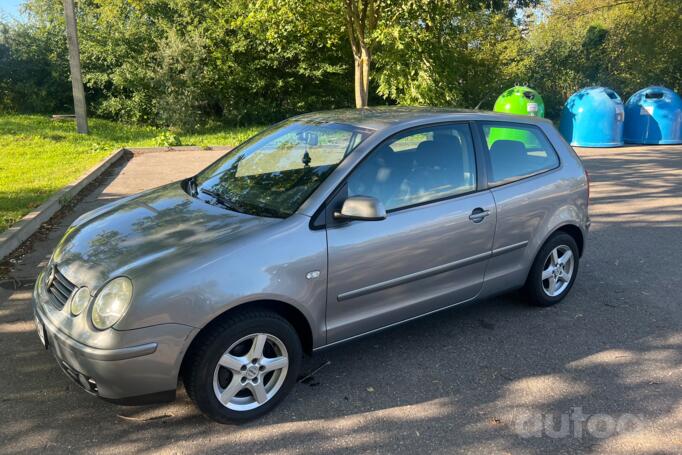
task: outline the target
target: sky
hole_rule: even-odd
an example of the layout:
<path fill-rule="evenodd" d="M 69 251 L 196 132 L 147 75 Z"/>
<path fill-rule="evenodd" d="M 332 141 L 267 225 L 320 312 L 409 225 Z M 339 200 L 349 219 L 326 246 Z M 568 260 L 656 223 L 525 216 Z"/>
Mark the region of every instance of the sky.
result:
<path fill-rule="evenodd" d="M 19 10 L 19 6 L 25 1 L 23 0 L 0 0 L 0 18 L 21 19 L 21 15 Z"/>

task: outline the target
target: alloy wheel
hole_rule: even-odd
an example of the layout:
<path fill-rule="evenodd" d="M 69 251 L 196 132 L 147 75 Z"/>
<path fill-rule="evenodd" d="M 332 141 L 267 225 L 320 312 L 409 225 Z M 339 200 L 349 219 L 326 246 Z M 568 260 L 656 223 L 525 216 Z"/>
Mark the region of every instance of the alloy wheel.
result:
<path fill-rule="evenodd" d="M 232 344 L 219 359 L 213 375 L 213 389 L 218 400 L 229 409 L 237 411 L 248 411 L 259 407 L 276 395 L 286 379 L 289 363 L 288 351 L 280 339 L 271 334 L 263 333 L 256 333 L 244 337 Z"/>
<path fill-rule="evenodd" d="M 546 295 L 553 297 L 560 295 L 567 289 L 572 279 L 575 266 L 575 259 L 572 251 L 570 247 L 566 245 L 559 245 L 551 251 L 546 259 L 544 264 L 541 278 L 542 282 L 542 287 Z"/>

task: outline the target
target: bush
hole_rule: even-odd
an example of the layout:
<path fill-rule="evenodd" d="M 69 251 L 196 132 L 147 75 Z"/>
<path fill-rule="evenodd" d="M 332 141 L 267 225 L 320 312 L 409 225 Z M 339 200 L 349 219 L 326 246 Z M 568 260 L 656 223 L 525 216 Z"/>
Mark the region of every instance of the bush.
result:
<path fill-rule="evenodd" d="M 180 137 L 175 131 L 168 130 L 161 133 L 154 138 L 154 145 L 161 147 L 170 147 L 183 145 L 182 144 Z"/>
<path fill-rule="evenodd" d="M 56 29 L 42 34 L 31 24 L 17 23 L 11 25 L 0 23 L 0 112 L 52 113 L 72 111 L 72 100 L 65 46 L 63 33 L 56 35 Z"/>

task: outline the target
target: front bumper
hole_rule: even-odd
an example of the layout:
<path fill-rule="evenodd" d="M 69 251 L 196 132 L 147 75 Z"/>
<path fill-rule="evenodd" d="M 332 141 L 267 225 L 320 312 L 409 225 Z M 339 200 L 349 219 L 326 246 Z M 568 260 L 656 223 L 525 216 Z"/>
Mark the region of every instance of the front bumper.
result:
<path fill-rule="evenodd" d="M 157 402 L 172 401 L 175 397 L 180 364 L 194 332 L 194 328 L 179 324 L 168 324 L 127 331 L 117 331 L 110 329 L 121 347 L 110 347 L 104 348 L 91 346 L 76 339 L 62 329 L 54 322 L 64 315 L 47 301 L 41 288 L 38 284 L 34 293 L 34 314 L 39 326 L 43 326 L 47 348 L 53 353 L 61 369 L 73 380 L 86 391 L 106 400 L 121 404 L 146 404 Z"/>

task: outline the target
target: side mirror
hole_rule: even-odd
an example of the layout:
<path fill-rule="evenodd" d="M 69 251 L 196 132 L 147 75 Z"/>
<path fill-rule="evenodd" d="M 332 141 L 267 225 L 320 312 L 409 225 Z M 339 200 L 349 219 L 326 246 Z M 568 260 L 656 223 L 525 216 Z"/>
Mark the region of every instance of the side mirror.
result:
<path fill-rule="evenodd" d="M 340 212 L 335 212 L 333 216 L 338 220 L 354 220 L 377 221 L 385 219 L 387 216 L 386 211 L 382 203 L 377 198 L 366 196 L 353 196 L 348 198 L 344 201 Z"/>

